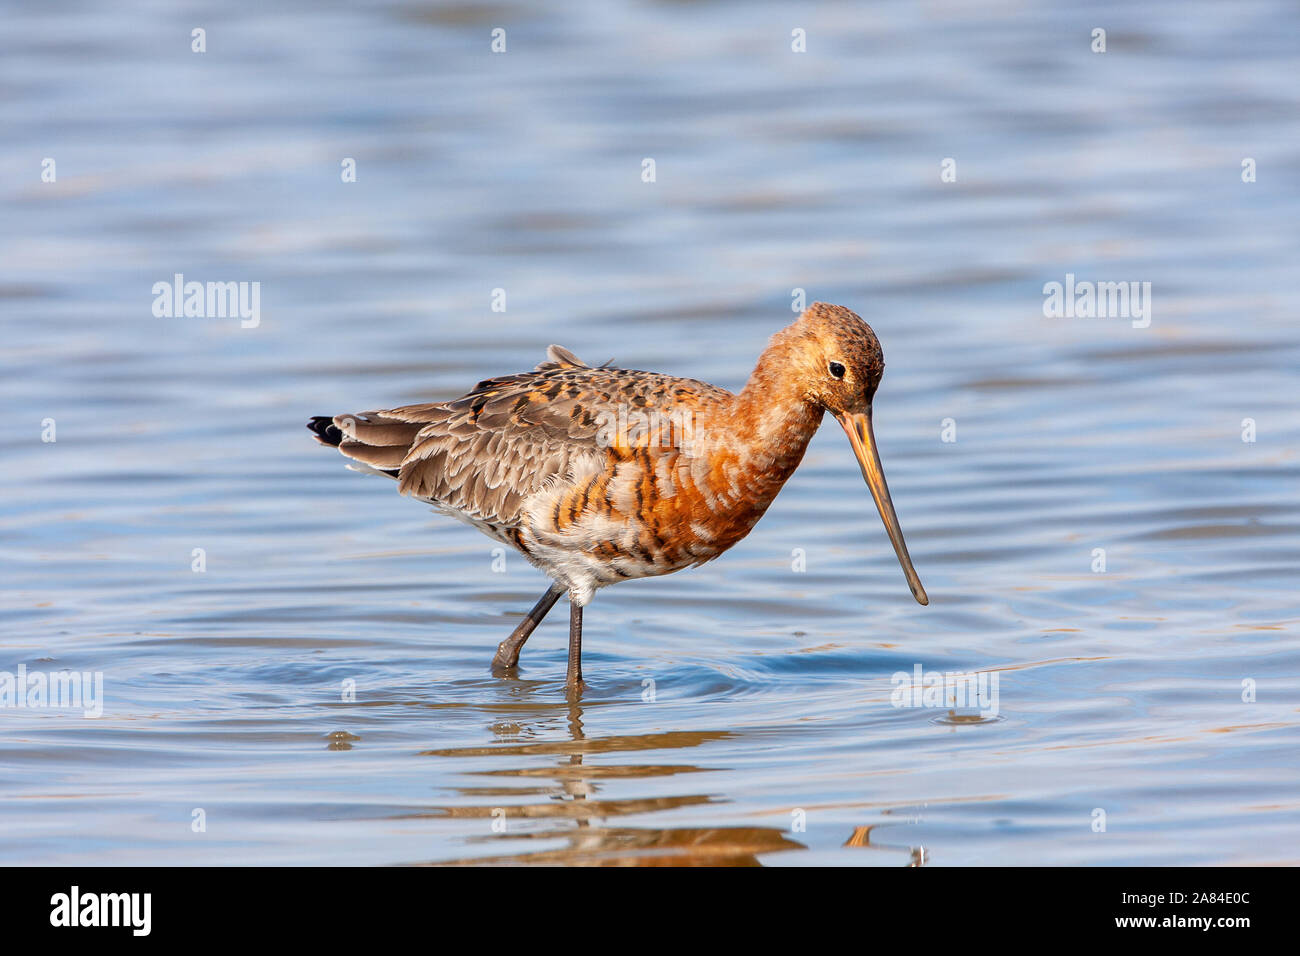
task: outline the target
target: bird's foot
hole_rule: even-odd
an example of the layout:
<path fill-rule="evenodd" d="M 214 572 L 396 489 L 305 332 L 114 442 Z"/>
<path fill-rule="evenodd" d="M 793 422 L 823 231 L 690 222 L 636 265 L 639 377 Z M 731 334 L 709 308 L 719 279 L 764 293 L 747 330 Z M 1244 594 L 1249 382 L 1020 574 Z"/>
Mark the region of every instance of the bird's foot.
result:
<path fill-rule="evenodd" d="M 517 666 L 520 654 L 520 647 L 511 645 L 509 639 L 500 643 L 493 658 L 491 667 L 494 673 L 511 670 Z"/>

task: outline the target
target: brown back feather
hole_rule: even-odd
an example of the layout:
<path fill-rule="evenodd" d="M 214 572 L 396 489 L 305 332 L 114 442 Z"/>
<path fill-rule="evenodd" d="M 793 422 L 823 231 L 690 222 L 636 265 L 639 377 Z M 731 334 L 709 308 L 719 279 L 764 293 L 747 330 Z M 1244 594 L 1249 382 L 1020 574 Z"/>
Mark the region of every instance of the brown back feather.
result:
<path fill-rule="evenodd" d="M 598 441 L 598 434 L 613 417 L 633 411 L 668 413 L 674 405 L 730 397 L 728 392 L 703 383 L 649 372 L 589 366 L 564 348 L 553 345 L 535 371 L 487 379 L 459 399 L 335 417 L 334 421 L 347 437 L 339 450 L 357 461 L 390 472 L 395 468 L 400 492 L 458 511 L 466 517 L 504 528 L 518 525 L 524 500 L 549 484 L 566 484 L 604 469 L 612 452 Z"/>

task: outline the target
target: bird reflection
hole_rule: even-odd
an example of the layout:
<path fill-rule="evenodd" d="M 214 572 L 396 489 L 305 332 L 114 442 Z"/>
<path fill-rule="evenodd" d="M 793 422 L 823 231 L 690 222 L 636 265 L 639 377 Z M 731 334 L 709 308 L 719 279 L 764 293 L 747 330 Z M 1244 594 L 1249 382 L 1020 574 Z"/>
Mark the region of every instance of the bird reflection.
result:
<path fill-rule="evenodd" d="M 459 770 L 484 782 L 453 788 L 460 800 L 403 817 L 481 821 L 481 830 L 462 840 L 486 851 L 423 865 L 484 865 L 549 864 L 596 866 L 757 866 L 765 854 L 810 849 L 787 829 L 763 826 L 659 827 L 625 823 L 629 818 L 723 802 L 723 798 L 689 786 L 690 775 L 724 770 L 685 762 L 642 762 L 628 755 L 682 751 L 738 736 L 734 731 L 662 731 L 629 735 L 588 735 L 584 727 L 584 709 L 580 696 L 540 703 L 531 700 L 529 682 L 519 681 L 512 688 L 511 699 L 499 706 L 508 713 L 488 725 L 496 742 L 479 746 L 425 750 L 419 755 L 479 763 L 482 769 Z M 874 825 L 857 827 L 842 846 L 907 854 L 908 865 L 921 866 L 927 862 L 924 848 L 872 841 Z M 646 781 L 630 797 L 631 781 Z"/>
<path fill-rule="evenodd" d="M 422 755 L 458 758 L 523 757 L 515 766 L 471 771 L 477 775 L 501 779 L 499 785 L 457 788 L 457 793 L 474 802 L 438 808 L 418 816 L 491 819 L 492 825 L 470 843 L 505 841 L 548 845 L 544 848 L 442 861 L 440 865 L 539 863 L 606 866 L 736 866 L 759 865 L 759 854 L 807 848 L 783 831 L 772 827 L 649 827 L 612 825 L 612 819 L 714 803 L 718 798 L 706 793 L 688 792 L 657 796 L 623 798 L 606 795 L 619 781 L 661 779 L 703 772 L 712 769 L 685 763 L 606 762 L 612 756 L 639 752 L 687 749 L 735 736 L 729 731 L 669 731 L 634 735 L 588 736 L 584 731 L 581 700 L 573 697 L 564 705 L 568 738 L 519 742 L 518 738 L 532 730 L 518 721 L 501 721 L 491 728 L 507 741 L 493 746 L 429 750 Z"/>

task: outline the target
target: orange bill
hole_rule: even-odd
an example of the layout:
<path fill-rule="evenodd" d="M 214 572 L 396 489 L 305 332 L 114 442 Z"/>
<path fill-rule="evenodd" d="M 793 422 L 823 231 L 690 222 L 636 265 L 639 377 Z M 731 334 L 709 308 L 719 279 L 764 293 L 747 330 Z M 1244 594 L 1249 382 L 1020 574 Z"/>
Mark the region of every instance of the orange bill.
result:
<path fill-rule="evenodd" d="M 847 434 L 867 485 L 868 485 L 915 600 L 922 605 L 928 605 L 928 598 L 910 558 L 892 502 L 876 447 L 872 425 L 871 411 L 869 407 L 865 413 L 840 413 L 835 416 Z"/>

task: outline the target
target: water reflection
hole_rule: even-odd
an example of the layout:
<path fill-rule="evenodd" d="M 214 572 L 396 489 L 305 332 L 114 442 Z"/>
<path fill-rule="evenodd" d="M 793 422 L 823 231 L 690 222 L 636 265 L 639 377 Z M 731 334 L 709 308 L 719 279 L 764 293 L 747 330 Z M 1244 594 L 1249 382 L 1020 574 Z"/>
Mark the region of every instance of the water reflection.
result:
<path fill-rule="evenodd" d="M 928 856 L 923 846 L 909 846 L 872 841 L 872 831 L 877 829 L 878 825 L 866 825 L 857 827 L 843 846 L 847 848 L 859 848 L 885 850 L 891 853 L 896 853 L 901 849 L 906 849 L 909 859 L 907 866 L 912 867 L 924 866 L 928 861 Z"/>
<path fill-rule="evenodd" d="M 567 705 L 567 739 L 427 750 L 420 755 L 450 758 L 524 758 L 519 766 L 468 771 L 502 781 L 495 785 L 455 787 L 456 793 L 475 802 L 438 807 L 415 816 L 492 819 L 494 832 L 465 840 L 470 844 L 499 841 L 562 842 L 558 847 L 440 861 L 430 865 L 533 863 L 560 863 L 574 865 L 670 865 L 759 866 L 759 854 L 806 848 L 783 831 L 769 827 L 639 827 L 606 825 L 610 819 L 715 803 L 716 795 L 691 791 L 664 796 L 617 798 L 602 795 L 612 781 L 661 778 L 694 774 L 714 769 L 683 763 L 587 763 L 587 757 L 608 757 L 639 752 L 687 749 L 736 736 L 729 731 L 678 731 L 590 737 L 584 732 L 582 704 L 575 700 Z M 494 724 L 493 733 L 517 736 L 531 731 L 525 723 Z M 548 820 L 541 828 L 515 829 L 514 821 Z M 537 765 L 529 758 L 544 757 L 544 765 Z"/>

